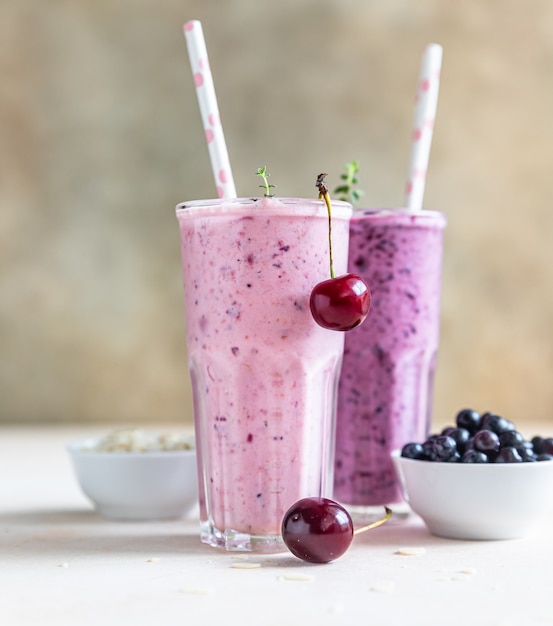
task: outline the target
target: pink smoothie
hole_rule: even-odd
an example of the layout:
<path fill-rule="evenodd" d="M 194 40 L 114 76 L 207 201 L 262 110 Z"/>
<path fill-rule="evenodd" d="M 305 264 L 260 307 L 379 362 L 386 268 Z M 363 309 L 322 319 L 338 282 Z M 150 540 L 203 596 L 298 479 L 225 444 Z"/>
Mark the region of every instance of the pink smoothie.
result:
<path fill-rule="evenodd" d="M 365 323 L 346 334 L 344 357 L 339 387 L 334 497 L 341 503 L 361 507 L 399 503 L 402 499 L 390 456 L 392 451 L 410 441 L 423 441 L 428 433 L 431 415 L 433 385 L 439 338 L 441 280 L 444 216 L 439 212 L 425 211 L 416 213 L 398 209 L 375 211 L 355 211 L 350 225 L 349 271 L 359 273 L 366 281 L 372 293 L 371 309 Z"/>
<path fill-rule="evenodd" d="M 329 277 L 327 212 L 323 201 L 262 198 L 186 203 L 177 207 L 181 238 L 189 366 L 193 389 L 196 436 L 199 455 L 202 538 L 207 543 L 233 549 L 268 551 L 282 548 L 280 526 L 284 512 L 297 500 L 307 496 L 330 495 L 332 489 L 333 439 L 337 379 L 343 351 L 344 334 L 323 329 L 314 322 L 309 311 L 309 296 L 314 284 Z M 350 207 L 346 203 L 333 203 L 333 252 L 337 274 L 346 272 Z"/>

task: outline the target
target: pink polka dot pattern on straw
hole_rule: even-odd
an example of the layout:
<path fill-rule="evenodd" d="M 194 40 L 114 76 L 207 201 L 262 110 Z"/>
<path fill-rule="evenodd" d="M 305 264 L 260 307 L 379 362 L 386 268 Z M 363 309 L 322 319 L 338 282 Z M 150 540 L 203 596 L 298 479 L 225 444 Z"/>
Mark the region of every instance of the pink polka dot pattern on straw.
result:
<path fill-rule="evenodd" d="M 422 210 L 426 176 L 430 152 L 437 106 L 442 58 L 442 47 L 437 44 L 429 44 L 425 49 L 422 60 L 417 90 L 412 136 L 410 161 L 405 193 L 405 207 L 415 211 Z"/>
<path fill-rule="evenodd" d="M 217 104 L 216 96 L 201 23 L 196 20 L 185 22 L 183 29 L 186 42 L 203 125 L 218 197 L 223 198 L 235 198 L 237 194 L 235 187 Z"/>

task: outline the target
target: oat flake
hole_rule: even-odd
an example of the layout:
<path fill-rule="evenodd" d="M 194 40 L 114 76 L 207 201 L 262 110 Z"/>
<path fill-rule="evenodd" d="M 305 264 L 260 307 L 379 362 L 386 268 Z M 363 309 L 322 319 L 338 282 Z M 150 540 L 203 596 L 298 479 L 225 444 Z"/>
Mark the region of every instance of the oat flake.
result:
<path fill-rule="evenodd" d="M 423 555 L 427 550 L 423 547 L 400 547 L 394 554 L 405 556 L 418 556 Z"/>
<path fill-rule="evenodd" d="M 231 568 L 240 569 L 256 569 L 261 567 L 261 563 L 247 562 L 240 562 L 240 561 L 231 564 Z"/>

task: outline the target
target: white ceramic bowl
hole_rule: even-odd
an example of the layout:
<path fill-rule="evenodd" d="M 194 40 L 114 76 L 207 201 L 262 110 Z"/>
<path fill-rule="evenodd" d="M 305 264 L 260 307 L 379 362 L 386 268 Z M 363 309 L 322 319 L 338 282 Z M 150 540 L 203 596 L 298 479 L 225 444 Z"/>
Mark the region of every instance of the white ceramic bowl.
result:
<path fill-rule="evenodd" d="M 166 451 L 128 452 L 99 452 L 92 449 L 100 438 L 92 438 L 73 442 L 67 446 L 67 450 L 72 460 L 78 481 L 83 492 L 94 504 L 99 513 L 108 518 L 126 520 L 147 520 L 177 518 L 191 512 L 198 500 L 196 453 L 195 449 Z"/>
<path fill-rule="evenodd" d="M 443 463 L 402 458 L 397 450 L 393 455 L 393 460 L 403 491 L 404 497 L 414 512 L 422 518 L 432 534 L 449 538 L 471 540 L 493 540 L 518 538 L 529 534 L 553 508 L 553 461 L 527 463 L 479 464 Z"/>

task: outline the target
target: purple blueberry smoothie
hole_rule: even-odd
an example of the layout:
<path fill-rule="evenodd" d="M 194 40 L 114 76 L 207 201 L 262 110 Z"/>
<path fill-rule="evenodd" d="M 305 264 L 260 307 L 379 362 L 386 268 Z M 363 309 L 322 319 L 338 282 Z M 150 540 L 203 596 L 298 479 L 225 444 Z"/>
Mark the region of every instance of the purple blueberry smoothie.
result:
<path fill-rule="evenodd" d="M 201 531 L 203 542 L 233 550 L 272 552 L 286 549 L 279 533 L 284 512 L 298 499 L 309 496 L 328 496 L 332 492 L 336 390 L 343 350 L 344 334 L 319 328 L 310 314 L 309 295 L 315 284 L 329 277 L 328 218 L 324 201 L 315 200 L 263 198 L 190 202 L 176 207 L 181 237 L 189 366 L 193 390 L 195 426 L 199 462 Z M 350 205 L 337 202 L 333 204 L 333 248 L 336 271 L 346 272 Z"/>
<path fill-rule="evenodd" d="M 360 274 L 368 284 L 372 294 L 371 309 L 364 323 L 346 334 L 342 371 L 339 384 L 334 499 L 362 512 L 363 508 L 403 502 L 390 454 L 410 441 L 424 440 L 427 436 L 431 417 L 433 385 L 439 339 L 443 231 L 446 223 L 445 217 L 440 212 L 397 209 L 355 211 L 350 223 L 350 241 L 348 271 Z"/>

